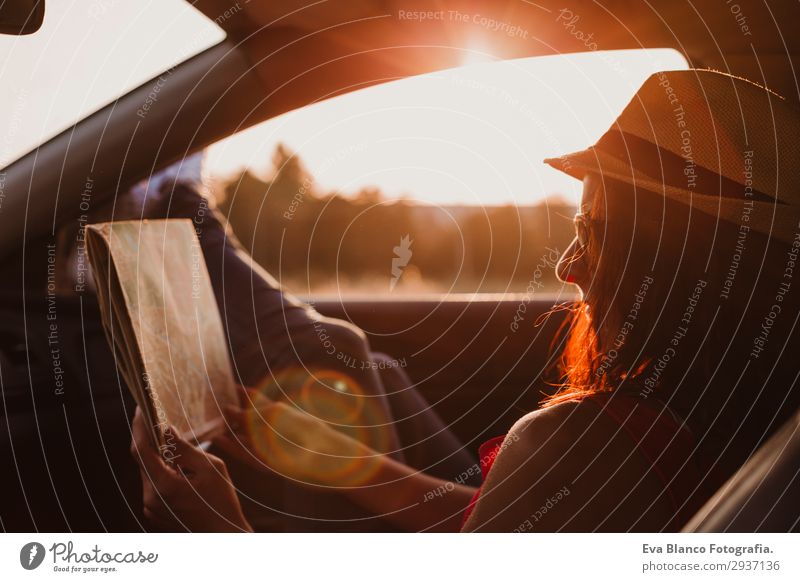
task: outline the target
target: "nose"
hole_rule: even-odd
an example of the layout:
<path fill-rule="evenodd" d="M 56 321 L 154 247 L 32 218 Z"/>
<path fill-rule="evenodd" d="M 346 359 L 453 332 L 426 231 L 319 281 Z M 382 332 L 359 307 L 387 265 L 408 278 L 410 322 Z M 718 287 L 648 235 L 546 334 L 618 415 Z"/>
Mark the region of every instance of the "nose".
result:
<path fill-rule="evenodd" d="M 562 282 L 574 284 L 581 288 L 583 283 L 587 280 L 588 272 L 584 255 L 580 249 L 576 237 L 563 253 L 556 267 L 556 275 Z"/>

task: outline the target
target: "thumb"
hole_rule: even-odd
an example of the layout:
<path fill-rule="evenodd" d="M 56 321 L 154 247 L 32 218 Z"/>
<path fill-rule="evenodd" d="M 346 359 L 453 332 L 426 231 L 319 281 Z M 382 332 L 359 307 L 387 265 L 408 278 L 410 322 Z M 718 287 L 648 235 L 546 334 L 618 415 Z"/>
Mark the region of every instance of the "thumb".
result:
<path fill-rule="evenodd" d="M 165 432 L 164 439 L 165 444 L 161 448 L 161 453 L 164 460 L 170 463 L 176 462 L 182 467 L 195 470 L 205 458 L 205 453 L 198 447 L 188 442 L 182 437 L 174 426 L 170 426 Z"/>

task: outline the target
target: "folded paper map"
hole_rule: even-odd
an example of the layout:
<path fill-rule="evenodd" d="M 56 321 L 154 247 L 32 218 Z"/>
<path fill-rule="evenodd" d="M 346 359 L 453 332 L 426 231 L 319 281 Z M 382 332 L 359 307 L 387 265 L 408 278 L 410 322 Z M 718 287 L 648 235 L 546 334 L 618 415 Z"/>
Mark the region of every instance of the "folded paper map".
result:
<path fill-rule="evenodd" d="M 222 412 L 225 405 L 237 404 L 237 394 L 223 328 L 200 245 L 190 220 L 142 220 L 100 223 L 86 226 L 86 243 L 107 338 L 115 355 L 117 366 L 152 429 L 153 442 L 161 448 L 165 447 L 165 430 L 171 425 L 185 438 L 199 443 L 223 428 Z"/>

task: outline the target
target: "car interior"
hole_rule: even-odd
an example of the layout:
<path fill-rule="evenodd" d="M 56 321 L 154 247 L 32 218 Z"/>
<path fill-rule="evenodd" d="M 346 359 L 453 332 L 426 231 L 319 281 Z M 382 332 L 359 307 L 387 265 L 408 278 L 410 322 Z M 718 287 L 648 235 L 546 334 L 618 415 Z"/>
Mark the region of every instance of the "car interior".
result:
<path fill-rule="evenodd" d="M 433 20 L 408 26 L 396 18 L 398 11 L 430 10 L 422 0 L 346 0 L 230 3 L 226 0 L 195 0 L 188 3 L 223 30 L 226 39 L 174 66 L 145 117 L 137 114 L 157 80 L 150 80 L 97 110 L 4 167 L 0 187 L 0 281 L 0 380 L 1 384 L 0 457 L 5 471 L 0 526 L 5 531 L 137 531 L 141 529 L 140 473 L 128 453 L 133 400 L 120 381 L 102 326 L 99 307 L 92 293 L 54 298 L 47 288 L 58 284 L 44 266 L 60 225 L 77 220 L 89 181 L 93 204 L 113 219 L 125 218 L 125 205 L 117 200 L 136 183 L 175 162 L 257 124 L 310 105 L 372 86 L 459 66 L 470 28 L 456 21 Z M 520 302 L 518 295 L 496 293 L 382 297 L 370 295 L 321 297 L 313 304 L 323 315 L 344 319 L 365 330 L 373 350 L 414 361 L 407 371 L 423 395 L 466 445 L 473 447 L 505 430 L 552 389 L 548 374 L 559 354 L 552 345 L 566 312 L 554 310 L 556 298 L 540 295 L 527 304 L 526 321 L 544 321 L 507 333 Z M 730 3 L 669 2 L 655 9 L 647 2 L 573 0 L 567 20 L 558 2 L 442 0 L 436 9 L 478 13 L 496 21 L 524 23 L 531 34 L 493 36 L 492 58 L 506 60 L 605 50 L 673 48 L 693 67 L 711 68 L 759 81 L 798 106 L 800 98 L 795 65 L 800 57 L 800 40 L 796 32 L 796 2 L 789 0 L 754 5 L 743 0 L 735 12 Z M 693 532 L 752 531 L 798 531 L 797 501 L 800 497 L 800 410 L 793 420 L 767 441 L 684 529 Z M 44 1 L 31 0 L 0 5 L 0 34 L 35 35 L 47 13 Z M 52 349 L 58 349 L 64 388 L 52 389 Z M 54 308 L 58 310 L 58 341 L 54 344 L 50 317 Z M 269 530 L 269 517 L 254 521 Z M 596 31 L 591 40 L 580 31 Z"/>

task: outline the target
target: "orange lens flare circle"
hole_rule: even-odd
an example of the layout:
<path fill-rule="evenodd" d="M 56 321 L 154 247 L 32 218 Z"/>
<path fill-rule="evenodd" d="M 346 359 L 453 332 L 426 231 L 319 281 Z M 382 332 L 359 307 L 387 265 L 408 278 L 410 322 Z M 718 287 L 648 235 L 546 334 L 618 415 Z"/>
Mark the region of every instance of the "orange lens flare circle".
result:
<path fill-rule="evenodd" d="M 245 424 L 252 450 L 274 470 L 291 479 L 332 486 L 353 486 L 367 482 L 378 466 L 378 459 L 370 455 L 361 455 L 362 448 L 342 446 L 341 436 L 331 431 L 320 431 L 318 423 L 326 424 L 332 429 L 351 439 L 365 445 L 377 452 L 386 451 L 391 442 L 387 416 L 379 399 L 368 396 L 357 382 L 347 374 L 332 370 L 306 370 L 293 368 L 266 379 L 252 395 L 252 405 L 245 416 Z M 276 399 L 285 402 L 290 407 L 271 405 Z"/>
<path fill-rule="evenodd" d="M 342 425 L 346 428 L 352 425 L 363 424 L 362 420 L 366 399 L 360 386 L 350 377 L 339 372 L 324 370 L 316 373 L 308 378 L 301 388 L 299 394 L 299 405 L 307 412 L 312 415 L 335 425 Z"/>

